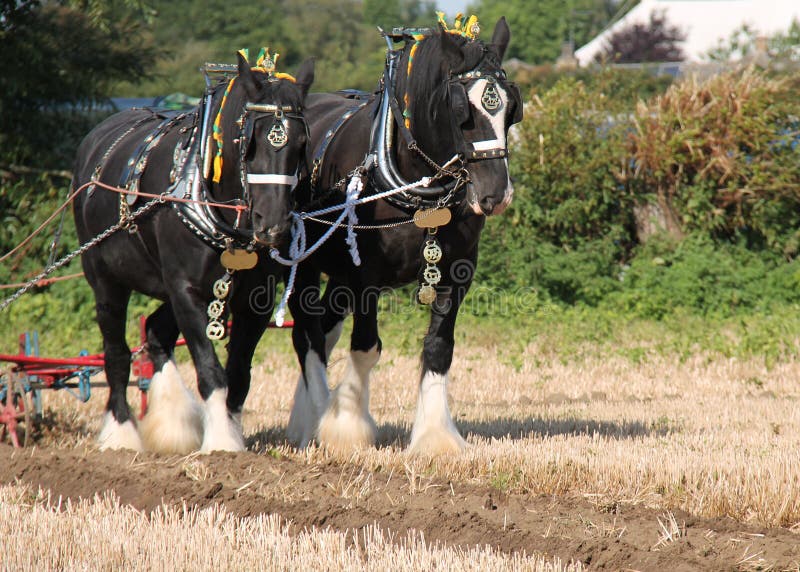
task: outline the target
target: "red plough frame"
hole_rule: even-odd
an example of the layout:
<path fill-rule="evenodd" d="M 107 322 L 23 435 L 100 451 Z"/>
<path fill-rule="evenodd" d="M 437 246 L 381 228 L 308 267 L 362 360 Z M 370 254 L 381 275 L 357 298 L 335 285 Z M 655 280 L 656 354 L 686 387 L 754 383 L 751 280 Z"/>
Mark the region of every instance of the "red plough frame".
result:
<path fill-rule="evenodd" d="M 25 446 L 33 422 L 41 418 L 43 412 L 41 390 L 46 389 L 64 389 L 85 403 L 91 397 L 91 387 L 105 386 L 105 383 L 91 383 L 90 378 L 104 368 L 104 354 L 89 355 L 85 352 L 74 358 L 57 358 L 38 356 L 38 334 L 21 334 L 19 354 L 0 354 L 0 363 L 14 364 L 0 370 L 0 437 L 4 441 L 7 434 L 15 448 Z M 154 366 L 144 349 L 145 335 L 145 317 L 140 317 L 140 336 L 141 344 L 132 350 L 131 372 L 135 378 L 141 397 L 141 417 L 147 410 L 147 390 L 154 373 Z M 185 339 L 179 338 L 175 347 L 186 345 Z M 294 324 L 287 320 L 282 327 L 291 328 Z M 279 328 L 274 323 L 270 323 L 269 328 Z"/>

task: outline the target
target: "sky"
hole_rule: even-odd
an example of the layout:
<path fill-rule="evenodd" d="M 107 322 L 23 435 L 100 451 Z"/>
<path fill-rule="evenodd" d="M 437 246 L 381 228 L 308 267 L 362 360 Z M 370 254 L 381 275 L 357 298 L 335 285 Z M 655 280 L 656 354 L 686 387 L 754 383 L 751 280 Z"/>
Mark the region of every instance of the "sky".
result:
<path fill-rule="evenodd" d="M 469 2 L 468 0 L 436 0 L 437 9 L 442 11 L 449 15 L 454 15 L 459 12 L 463 12 Z"/>

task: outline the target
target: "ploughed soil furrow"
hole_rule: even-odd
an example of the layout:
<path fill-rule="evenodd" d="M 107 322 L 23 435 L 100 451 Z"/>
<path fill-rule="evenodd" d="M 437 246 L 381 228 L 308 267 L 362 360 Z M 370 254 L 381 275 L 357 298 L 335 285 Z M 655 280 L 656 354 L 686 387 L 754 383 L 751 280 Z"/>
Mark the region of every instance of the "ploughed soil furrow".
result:
<path fill-rule="evenodd" d="M 423 532 L 428 541 L 460 546 L 489 545 L 506 552 L 538 552 L 568 560 L 575 558 L 589 564 L 591 569 L 686 570 L 760 569 L 756 566 L 795 569 L 800 565 L 800 536 L 788 530 L 755 528 L 727 518 L 699 518 L 677 511 L 673 513 L 679 528 L 670 541 L 658 519 L 669 528 L 665 512 L 625 503 L 598 506 L 582 498 L 507 494 L 491 487 L 440 481 L 387 470 L 372 472 L 336 459 L 323 464 L 307 464 L 291 459 L 249 453 L 183 457 L 172 457 L 124 452 L 99 452 L 91 448 L 64 449 L 46 448 L 16 450 L 6 445 L 0 446 L 0 483 L 20 482 L 50 490 L 55 497 L 79 499 L 113 490 L 122 502 L 147 511 L 162 504 L 206 506 L 220 503 L 239 517 L 275 512 L 292 521 L 297 528 L 315 527 L 351 530 L 375 523 L 402 536 L 411 528 Z"/>

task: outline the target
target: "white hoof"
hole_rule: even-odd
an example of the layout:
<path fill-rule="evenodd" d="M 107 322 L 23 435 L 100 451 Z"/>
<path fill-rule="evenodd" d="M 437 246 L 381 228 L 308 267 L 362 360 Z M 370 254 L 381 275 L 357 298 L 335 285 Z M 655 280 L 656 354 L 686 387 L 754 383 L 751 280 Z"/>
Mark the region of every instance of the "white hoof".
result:
<path fill-rule="evenodd" d="M 443 456 L 459 454 L 469 445 L 457 431 L 451 431 L 439 428 L 430 428 L 421 434 L 413 436 L 407 451 L 412 455 L 429 456 Z"/>
<path fill-rule="evenodd" d="M 98 438 L 98 445 L 101 450 L 112 449 L 112 450 L 123 449 L 128 449 L 136 451 L 144 451 L 142 441 L 132 418 L 121 424 L 118 423 L 110 411 L 105 414 L 102 428 Z"/>
<path fill-rule="evenodd" d="M 302 374 L 297 382 L 294 398 L 289 420 L 286 431 L 286 438 L 291 443 L 298 446 L 306 433 L 305 426 L 308 420 L 312 416 L 310 410 L 311 404 Z"/>
<path fill-rule="evenodd" d="M 153 376 L 148 393 L 148 411 L 139 425 L 143 443 L 147 450 L 163 453 L 184 455 L 199 449 L 203 438 L 203 414 L 201 406 L 190 391 L 184 385 L 173 361 L 169 361 Z"/>
<path fill-rule="evenodd" d="M 206 401 L 205 406 L 203 442 L 199 451 L 209 453 L 213 451 L 227 451 L 236 452 L 245 450 L 244 438 L 241 427 L 233 417 L 228 414 L 226 402 L 227 394 L 227 389 L 215 389 Z"/>
<path fill-rule="evenodd" d="M 433 456 L 455 454 L 459 453 L 466 448 L 467 443 L 459 433 L 452 420 L 447 398 L 447 388 L 449 379 L 447 374 L 439 374 L 427 371 L 420 382 L 416 416 L 408 449 L 409 453 L 413 454 Z"/>
<path fill-rule="evenodd" d="M 337 391 L 333 392 L 332 405 L 324 415 L 319 425 L 317 439 L 320 446 L 333 450 L 342 451 L 371 447 L 375 445 L 377 433 L 376 425 L 370 414 L 355 410 L 345 410 L 336 406 L 337 400 Z"/>

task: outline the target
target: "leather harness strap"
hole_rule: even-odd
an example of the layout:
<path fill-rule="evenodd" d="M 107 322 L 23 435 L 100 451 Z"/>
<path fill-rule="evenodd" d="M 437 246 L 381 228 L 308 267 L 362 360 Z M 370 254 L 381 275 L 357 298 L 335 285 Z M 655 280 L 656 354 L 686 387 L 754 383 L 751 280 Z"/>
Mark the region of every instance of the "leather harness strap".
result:
<path fill-rule="evenodd" d="M 154 117 L 165 117 L 162 121 L 145 137 L 130 156 L 121 174 L 118 186 L 134 192 L 138 190 L 140 180 L 144 172 L 150 154 L 157 146 L 165 134 L 175 125 L 181 122 L 189 114 L 185 113 L 154 113 Z M 127 195 L 125 199 L 130 207 L 134 204 L 139 197 L 133 193 Z"/>
<path fill-rule="evenodd" d="M 320 171 L 327 149 L 339 131 L 350 118 L 358 111 L 370 102 L 364 101 L 358 105 L 348 108 L 342 116 L 338 118 L 328 130 L 318 145 L 315 151 L 312 164 L 312 170 L 310 178 L 310 183 L 312 192 L 316 190 L 317 184 L 319 180 Z"/>

